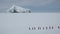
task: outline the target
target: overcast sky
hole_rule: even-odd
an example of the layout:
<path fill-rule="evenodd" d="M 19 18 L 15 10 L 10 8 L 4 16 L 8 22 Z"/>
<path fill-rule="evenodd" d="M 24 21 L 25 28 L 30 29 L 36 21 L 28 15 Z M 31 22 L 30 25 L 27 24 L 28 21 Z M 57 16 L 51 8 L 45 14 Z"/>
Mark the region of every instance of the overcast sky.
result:
<path fill-rule="evenodd" d="M 56 10 L 60 11 L 60 0 L 0 0 L 0 12 L 4 12 L 8 9 L 13 5 L 21 6 L 22 7 L 31 9 L 33 12 L 38 12 L 47 10 L 51 11 L 49 10 Z"/>

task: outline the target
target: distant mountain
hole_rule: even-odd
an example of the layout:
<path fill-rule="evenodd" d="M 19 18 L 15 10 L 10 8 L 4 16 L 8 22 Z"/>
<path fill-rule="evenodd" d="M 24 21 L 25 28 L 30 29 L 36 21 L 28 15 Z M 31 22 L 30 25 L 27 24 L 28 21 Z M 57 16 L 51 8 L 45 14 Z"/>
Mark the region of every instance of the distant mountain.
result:
<path fill-rule="evenodd" d="M 7 12 L 12 13 L 31 13 L 31 10 L 29 9 L 24 8 L 14 5 L 9 9 L 8 8 Z"/>

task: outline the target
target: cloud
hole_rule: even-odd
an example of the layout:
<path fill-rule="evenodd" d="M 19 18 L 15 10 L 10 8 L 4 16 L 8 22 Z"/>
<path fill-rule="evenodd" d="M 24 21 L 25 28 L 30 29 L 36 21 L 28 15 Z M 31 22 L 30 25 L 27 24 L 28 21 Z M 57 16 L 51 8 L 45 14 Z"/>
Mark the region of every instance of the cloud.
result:
<path fill-rule="evenodd" d="M 7 6 L 7 4 L 12 5 L 14 4 L 24 6 L 42 6 L 53 5 L 55 2 L 55 6 L 58 2 L 60 3 L 60 0 L 0 0 L 0 3 L 6 4 Z M 59 4 L 59 5 L 60 5 L 60 4 Z"/>
<path fill-rule="evenodd" d="M 13 5 L 23 6 L 27 6 L 38 7 L 45 7 L 46 9 L 47 5 L 49 7 L 60 7 L 60 0 L 0 0 L 0 9 L 3 9 L 11 7 Z"/>
<path fill-rule="evenodd" d="M 57 0 L 21 0 L 23 1 L 18 1 L 17 5 L 18 4 L 20 3 L 20 5 L 27 6 L 45 6 L 51 4 Z"/>

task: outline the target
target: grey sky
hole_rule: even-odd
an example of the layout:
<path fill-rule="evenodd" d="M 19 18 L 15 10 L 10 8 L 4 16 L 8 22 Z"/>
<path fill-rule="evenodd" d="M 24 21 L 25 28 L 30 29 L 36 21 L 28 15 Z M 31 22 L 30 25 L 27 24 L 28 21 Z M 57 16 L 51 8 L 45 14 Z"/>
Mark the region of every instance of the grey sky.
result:
<path fill-rule="evenodd" d="M 20 6 L 27 8 L 31 8 L 34 12 L 34 10 L 42 10 L 40 9 L 45 10 L 49 10 L 47 9 L 51 10 L 49 9 L 54 10 L 60 10 L 60 0 L 0 0 L 0 13 L 2 11 L 6 11 L 8 9 L 13 5 L 17 5 Z"/>

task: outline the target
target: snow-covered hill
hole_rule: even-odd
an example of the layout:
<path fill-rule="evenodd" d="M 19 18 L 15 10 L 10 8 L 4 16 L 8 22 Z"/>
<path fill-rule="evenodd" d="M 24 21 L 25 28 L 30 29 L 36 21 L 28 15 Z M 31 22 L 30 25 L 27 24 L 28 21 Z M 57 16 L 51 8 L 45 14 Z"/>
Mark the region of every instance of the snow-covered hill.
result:
<path fill-rule="evenodd" d="M 31 13 L 31 10 L 29 9 L 24 8 L 14 5 L 9 9 L 8 8 L 7 12 L 12 13 Z"/>

